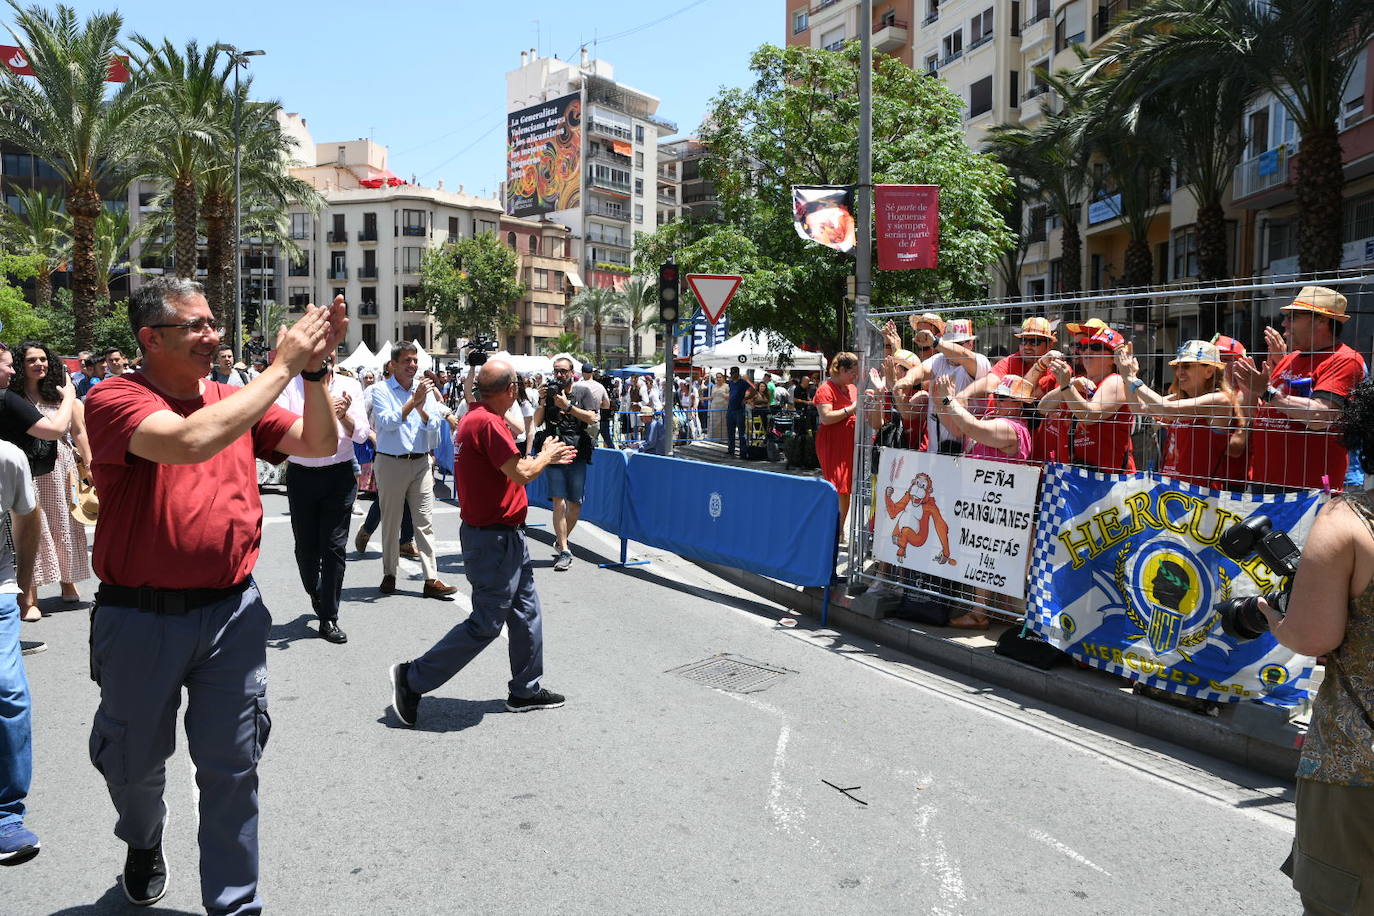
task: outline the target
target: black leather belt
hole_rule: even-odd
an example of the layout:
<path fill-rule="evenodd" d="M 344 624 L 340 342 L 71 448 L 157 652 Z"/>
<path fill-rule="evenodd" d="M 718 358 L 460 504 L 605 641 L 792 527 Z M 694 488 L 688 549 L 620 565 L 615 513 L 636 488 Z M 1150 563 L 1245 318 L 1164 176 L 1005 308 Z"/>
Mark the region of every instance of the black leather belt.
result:
<path fill-rule="evenodd" d="M 430 453 L 409 453 L 397 455 L 379 452 L 378 454 L 393 458 L 407 460 L 412 460 L 428 458 Z"/>
<path fill-rule="evenodd" d="M 351 473 L 352 459 L 322 465 L 307 465 L 290 462 L 290 470 L 315 471 L 321 471 L 332 470 L 343 467 L 348 467 Z"/>
<path fill-rule="evenodd" d="M 194 609 L 214 604 L 242 593 L 252 582 L 250 577 L 241 582 L 225 588 L 185 589 L 158 589 L 147 587 L 136 588 L 104 583 L 97 588 L 96 604 L 102 606 L 133 607 L 143 611 L 169 615 L 183 615 Z"/>
<path fill-rule="evenodd" d="M 462 523 L 467 527 L 479 530 L 489 530 L 510 532 L 524 530 L 524 525 L 513 525 L 501 523 L 496 523 L 488 525 L 473 525 L 466 523 Z"/>

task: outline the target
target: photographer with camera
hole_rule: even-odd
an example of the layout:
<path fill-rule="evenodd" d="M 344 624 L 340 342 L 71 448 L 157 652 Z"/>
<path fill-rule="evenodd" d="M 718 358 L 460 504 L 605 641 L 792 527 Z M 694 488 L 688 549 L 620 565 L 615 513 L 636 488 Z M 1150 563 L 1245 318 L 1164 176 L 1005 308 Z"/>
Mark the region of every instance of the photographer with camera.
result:
<path fill-rule="evenodd" d="M 1290 601 L 1271 595 L 1254 601 L 1279 644 L 1305 656 L 1325 656 L 1326 675 L 1316 698 L 1297 773 L 1296 827 L 1292 854 L 1282 868 L 1302 897 L 1305 914 L 1374 913 L 1374 493 L 1353 492 L 1335 496 L 1317 517 L 1308 536 L 1292 586 Z M 1342 410 L 1342 442 L 1347 449 L 1360 448 L 1365 473 L 1374 472 L 1374 382 L 1366 378 L 1353 389 Z"/>
<path fill-rule="evenodd" d="M 548 489 L 553 507 L 553 520 L 556 543 L 555 571 L 569 570 L 573 559 L 569 546 L 569 537 L 578 520 L 584 495 L 586 473 L 595 445 L 587 427 L 599 421 L 601 409 L 609 406 L 609 400 L 599 385 L 574 384 L 574 367 L 571 358 L 559 357 L 554 362 L 554 378 L 540 387 L 534 426 L 540 428 L 530 453 L 536 455 L 549 435 L 576 449 L 576 456 L 571 463 L 551 465 L 547 470 Z"/>

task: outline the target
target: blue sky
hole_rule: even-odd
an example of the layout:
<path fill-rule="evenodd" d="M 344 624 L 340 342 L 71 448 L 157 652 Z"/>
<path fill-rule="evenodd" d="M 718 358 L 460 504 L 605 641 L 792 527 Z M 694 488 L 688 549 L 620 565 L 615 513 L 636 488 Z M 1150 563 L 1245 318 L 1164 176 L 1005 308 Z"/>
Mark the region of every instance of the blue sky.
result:
<path fill-rule="evenodd" d="M 466 0 L 384 3 L 231 0 L 221 3 L 179 0 L 124 0 L 118 3 L 67 2 L 81 12 L 116 9 L 125 17 L 125 35 L 136 32 L 155 39 L 219 41 L 269 53 L 253 60 L 255 97 L 280 99 L 285 109 L 303 114 L 317 143 L 369 137 L 389 147 L 391 169 L 408 181 L 413 174 L 428 187 L 443 179 L 447 188 L 494 195 L 503 176 L 505 73 L 519 66 L 519 50 L 538 47 L 542 55 L 568 58 L 601 35 L 595 55 L 614 64 L 617 79 L 662 99 L 659 112 L 686 132 L 698 124 L 719 87 L 747 85 L 750 52 L 762 43 L 784 41 L 784 9 L 778 0 L 673 0 L 632 3 L 603 0 L 501 2 Z M 642 26 L 644 30 L 622 38 L 615 35 Z"/>

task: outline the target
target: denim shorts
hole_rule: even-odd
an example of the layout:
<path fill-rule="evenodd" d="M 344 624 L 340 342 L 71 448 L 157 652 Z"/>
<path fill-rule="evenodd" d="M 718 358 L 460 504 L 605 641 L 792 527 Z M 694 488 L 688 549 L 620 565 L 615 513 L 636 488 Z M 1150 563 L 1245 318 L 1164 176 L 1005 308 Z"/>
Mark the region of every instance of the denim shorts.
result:
<path fill-rule="evenodd" d="M 576 460 L 569 464 L 563 465 L 550 465 L 545 469 L 544 474 L 548 482 L 548 494 L 550 498 L 562 498 L 575 503 L 582 504 L 584 497 L 586 477 L 588 462 Z"/>

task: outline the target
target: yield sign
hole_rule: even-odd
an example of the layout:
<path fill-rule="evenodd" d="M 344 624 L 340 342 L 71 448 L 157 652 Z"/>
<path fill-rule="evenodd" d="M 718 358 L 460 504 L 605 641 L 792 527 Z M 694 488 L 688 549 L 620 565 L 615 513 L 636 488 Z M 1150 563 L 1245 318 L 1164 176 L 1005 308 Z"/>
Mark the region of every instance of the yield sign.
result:
<path fill-rule="evenodd" d="M 686 279 L 702 308 L 711 325 L 718 322 L 742 281 L 742 275 L 733 275 L 686 274 Z"/>

